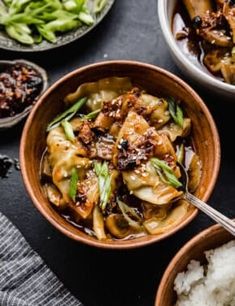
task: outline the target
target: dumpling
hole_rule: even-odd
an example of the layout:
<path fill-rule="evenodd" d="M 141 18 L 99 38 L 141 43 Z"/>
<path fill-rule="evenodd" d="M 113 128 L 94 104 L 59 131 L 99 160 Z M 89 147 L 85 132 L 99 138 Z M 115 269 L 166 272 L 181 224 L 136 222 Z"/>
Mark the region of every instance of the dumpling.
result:
<path fill-rule="evenodd" d="M 181 196 L 182 192 L 169 185 L 161 180 L 156 171 L 154 167 L 152 166 L 150 160 L 146 164 L 142 164 L 140 167 L 130 171 L 123 171 L 123 178 L 124 182 L 127 186 L 128 190 L 132 193 L 138 198 L 144 201 L 157 205 L 162 205 L 167 204 L 175 200 Z"/>
<path fill-rule="evenodd" d="M 80 178 L 84 177 L 86 169 L 90 167 L 91 163 L 89 159 L 81 156 L 85 153 L 83 147 L 78 143 L 74 144 L 67 140 L 62 128 L 58 127 L 51 130 L 48 135 L 47 139 L 48 155 L 49 161 L 52 168 L 52 180 L 55 185 L 61 193 L 66 203 L 70 201 L 68 194 L 70 181 L 71 171 L 75 166 L 78 170 L 79 176 Z"/>
<path fill-rule="evenodd" d="M 101 108 L 104 101 L 109 101 L 117 97 L 121 94 L 131 89 L 132 88 L 132 84 L 129 78 L 125 77 L 109 77 L 111 78 L 106 78 L 95 82 L 85 83 L 79 86 L 75 92 L 70 94 L 66 96 L 65 101 L 66 103 L 71 104 L 75 102 L 80 98 L 87 96 L 88 100 L 86 104 L 90 111 L 94 111 Z"/>
<path fill-rule="evenodd" d="M 132 111 L 130 111 L 119 133 L 114 147 L 113 164 L 119 168 L 117 169 L 123 170 L 132 168 L 139 164 L 140 164 L 141 160 L 146 160 L 148 155 L 153 149 L 153 145 L 149 144 L 148 149 L 146 143 L 146 142 L 151 140 L 149 136 L 147 140 L 147 135 L 144 134 L 149 130 L 150 131 L 150 127 L 144 118 L 136 113 Z"/>
<path fill-rule="evenodd" d="M 159 217 L 154 217 L 144 222 L 143 225 L 149 234 L 156 235 L 168 232 L 172 229 L 184 219 L 188 211 L 188 204 L 185 200 L 180 200 L 175 206 L 171 208 L 165 218 L 161 219 L 157 218 Z"/>
<path fill-rule="evenodd" d="M 157 129 L 161 128 L 164 125 L 170 120 L 170 115 L 168 109 L 168 104 L 166 100 L 162 99 L 160 99 L 151 95 L 144 93 L 142 94 L 141 94 L 140 98 L 144 107 L 148 107 L 150 116 L 150 121 L 153 126 Z"/>
<path fill-rule="evenodd" d="M 139 165 L 144 161 L 153 156 L 160 157 L 158 158 L 164 159 L 166 158 L 171 161 L 171 165 L 175 166 L 176 160 L 176 156 L 175 151 L 169 139 L 165 134 L 161 135 L 157 132 L 155 128 L 149 126 L 148 122 L 144 118 L 133 111 L 130 111 L 118 135 L 114 149 L 113 164 L 121 170 L 129 170 Z"/>
<path fill-rule="evenodd" d="M 80 216 L 83 219 L 87 219 L 91 214 L 96 204 L 97 206 L 99 199 L 99 195 L 98 180 L 96 176 L 93 171 L 89 171 L 89 173 L 88 177 L 83 180 L 79 180 L 77 188 L 77 196 L 76 203 L 70 203 L 69 206 L 76 218 L 77 220 Z"/>
<path fill-rule="evenodd" d="M 188 118 L 184 118 L 183 125 L 183 127 L 181 127 L 173 122 L 169 123 L 162 127 L 162 129 L 158 131 L 161 135 L 162 133 L 167 135 L 171 141 L 172 142 L 174 142 L 177 138 L 178 137 L 187 137 L 190 132 L 191 128 L 191 120 Z"/>

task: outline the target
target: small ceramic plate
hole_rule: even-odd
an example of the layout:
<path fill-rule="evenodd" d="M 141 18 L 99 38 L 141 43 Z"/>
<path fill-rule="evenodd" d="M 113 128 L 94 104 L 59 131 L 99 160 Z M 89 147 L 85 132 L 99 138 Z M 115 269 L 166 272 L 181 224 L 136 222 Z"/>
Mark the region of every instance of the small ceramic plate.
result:
<path fill-rule="evenodd" d="M 41 51 L 47 50 L 59 47 L 67 44 L 83 36 L 94 28 L 104 18 L 111 8 L 115 0 L 108 0 L 106 5 L 104 9 L 100 13 L 96 15 L 95 21 L 93 25 L 89 26 L 84 25 L 75 30 L 70 31 L 63 34 L 58 35 L 56 43 L 51 43 L 44 40 L 39 44 L 35 44 L 30 46 L 21 44 L 8 36 L 2 29 L 0 32 L 0 48 L 8 50 L 24 52 L 28 52 Z M 93 0 L 88 0 L 88 7 L 92 7 Z"/>

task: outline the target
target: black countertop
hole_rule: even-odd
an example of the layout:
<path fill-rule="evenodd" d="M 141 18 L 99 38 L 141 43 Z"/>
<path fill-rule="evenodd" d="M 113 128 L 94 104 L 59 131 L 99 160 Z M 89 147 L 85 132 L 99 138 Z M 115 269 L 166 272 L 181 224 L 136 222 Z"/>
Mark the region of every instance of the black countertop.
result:
<path fill-rule="evenodd" d="M 200 213 L 192 223 L 169 239 L 142 249 L 127 251 L 110 251 L 100 250 L 77 243 L 64 236 L 52 227 L 39 213 L 34 207 L 24 188 L 20 172 L 13 170 L 8 179 L 0 180 L 0 210 L 19 228 L 30 244 L 41 256 L 48 265 L 71 291 L 77 297 L 87 306 L 147 306 L 154 304 L 155 293 L 163 272 L 170 260 L 183 244 L 193 236 L 213 223 L 204 215 Z M 25 58 L 34 61 L 47 69 L 51 83 L 72 70 L 83 65 L 104 60 L 115 59 L 132 59 L 154 64 L 167 69 L 188 81 L 179 71 L 172 60 L 160 30 L 157 14 L 157 0 L 117 0 L 111 12 L 99 26 L 82 39 L 67 46 L 51 51 L 34 54 L 25 54 L 0 51 L 0 59 L 10 59 Z M 233 128 L 235 105 L 214 95 L 210 96 L 204 91 L 198 90 L 214 116 L 221 137 L 222 153 L 222 161 L 220 175 L 210 203 L 218 209 L 229 216 L 234 218 L 235 208 L 235 159 L 235 152 Z M 0 154 L 6 154 L 13 158 L 17 158 L 23 123 L 11 130 L 0 133 Z"/>

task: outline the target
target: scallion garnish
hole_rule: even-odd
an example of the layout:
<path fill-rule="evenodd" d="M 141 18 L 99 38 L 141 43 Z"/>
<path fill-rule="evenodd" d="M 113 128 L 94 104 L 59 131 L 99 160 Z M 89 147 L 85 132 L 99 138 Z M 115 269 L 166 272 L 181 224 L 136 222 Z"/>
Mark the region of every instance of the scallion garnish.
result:
<path fill-rule="evenodd" d="M 99 113 L 100 113 L 101 109 L 98 109 L 94 111 L 82 116 L 83 121 L 84 120 L 88 120 L 95 119 Z"/>
<path fill-rule="evenodd" d="M 235 61 L 235 47 L 233 47 L 231 52 L 232 60 Z"/>
<path fill-rule="evenodd" d="M 106 4 L 107 4 L 107 0 L 95 0 L 94 5 L 94 13 L 96 13 L 96 14 L 102 11 Z"/>
<path fill-rule="evenodd" d="M 71 118 L 75 116 L 75 115 L 82 106 L 87 102 L 87 98 L 85 97 L 86 98 L 82 98 L 73 105 L 68 109 L 64 112 L 56 117 L 53 121 L 51 121 L 47 127 L 47 131 L 49 131 L 54 128 L 60 125 L 61 121 L 65 120 L 69 121 Z"/>
<path fill-rule="evenodd" d="M 177 161 L 181 164 L 183 164 L 184 160 L 185 152 L 185 148 L 183 142 L 181 145 L 177 146 L 177 150 L 176 153 L 177 157 Z"/>
<path fill-rule="evenodd" d="M 163 182 L 168 184 L 175 188 L 178 188 L 182 186 L 182 183 L 178 180 L 170 166 L 168 166 L 166 162 L 157 158 L 152 158 L 151 160 L 151 164 L 152 164 Z"/>
<path fill-rule="evenodd" d="M 77 185 L 79 178 L 78 172 L 77 168 L 74 167 L 71 172 L 71 177 L 69 187 L 69 196 L 74 202 L 76 201 Z"/>
<path fill-rule="evenodd" d="M 104 163 L 98 162 L 94 162 L 94 167 L 96 174 L 98 178 L 99 191 L 100 195 L 100 206 L 102 210 L 103 211 L 104 211 L 108 203 L 111 193 L 111 176 L 110 176 L 107 162 L 102 162 Z"/>
<path fill-rule="evenodd" d="M 66 120 L 63 120 L 61 123 L 62 126 L 64 130 L 66 137 L 69 141 L 74 142 L 75 140 L 75 136 L 74 134 L 72 125 Z"/>
<path fill-rule="evenodd" d="M 88 26 L 93 24 L 94 23 L 94 19 L 93 18 L 89 12 L 80 12 L 78 15 L 78 19 L 87 25 L 88 25 Z"/>
<path fill-rule="evenodd" d="M 168 106 L 169 112 L 171 116 L 175 123 L 181 127 L 181 128 L 183 127 L 184 119 L 183 112 L 182 110 L 176 101 L 171 97 L 167 100 L 168 102 Z"/>

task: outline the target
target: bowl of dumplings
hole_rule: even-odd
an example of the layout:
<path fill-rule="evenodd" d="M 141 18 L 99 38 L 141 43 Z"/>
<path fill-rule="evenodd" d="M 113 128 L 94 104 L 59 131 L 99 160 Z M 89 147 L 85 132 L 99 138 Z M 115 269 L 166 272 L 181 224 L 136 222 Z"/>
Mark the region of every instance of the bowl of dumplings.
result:
<path fill-rule="evenodd" d="M 160 26 L 168 48 L 172 55 L 175 62 L 181 70 L 196 87 L 202 87 L 213 95 L 217 94 L 220 99 L 224 98 L 228 101 L 234 101 L 235 83 L 235 2 L 222 0 L 206 0 L 202 1 L 194 0 L 184 0 L 180 1 L 174 0 L 158 0 L 158 15 Z"/>
<path fill-rule="evenodd" d="M 80 68 L 64 76 L 46 91 L 33 109 L 26 123 L 22 136 L 20 150 L 21 171 L 26 189 L 34 204 L 42 215 L 56 228 L 67 236 L 82 243 L 101 248 L 122 249 L 141 247 L 164 239 L 186 226 L 197 214 L 197 210 L 185 201 L 180 166 L 185 167 L 189 177 L 189 190 L 202 200 L 208 200 L 216 181 L 220 163 L 220 145 L 217 130 L 211 114 L 199 96 L 189 86 L 176 76 L 158 67 L 143 63 L 131 61 L 111 61 L 98 63 Z"/>

